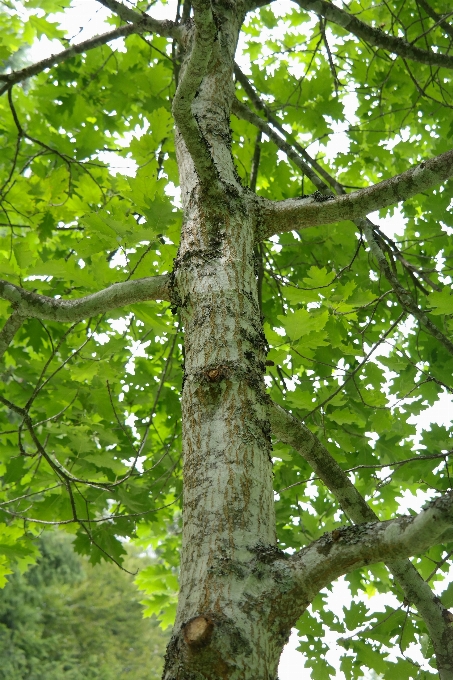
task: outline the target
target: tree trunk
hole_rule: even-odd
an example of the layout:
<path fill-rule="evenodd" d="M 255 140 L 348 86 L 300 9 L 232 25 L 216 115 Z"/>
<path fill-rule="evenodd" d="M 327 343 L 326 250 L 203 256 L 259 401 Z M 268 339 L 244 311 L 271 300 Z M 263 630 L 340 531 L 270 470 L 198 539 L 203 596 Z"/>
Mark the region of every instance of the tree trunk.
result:
<path fill-rule="evenodd" d="M 257 564 L 257 553 L 277 551 L 273 494 L 270 429 L 267 417 L 264 379 L 266 344 L 259 310 L 254 250 L 255 241 L 254 216 L 248 196 L 238 181 L 231 156 L 229 123 L 233 86 L 233 58 L 240 22 L 227 21 L 228 34 L 219 32 L 207 72 L 192 108 L 222 178 L 221 191 L 213 195 L 210 187 L 202 186 L 180 133 L 175 135 L 185 218 L 179 252 L 175 263 L 173 295 L 181 313 L 185 335 L 185 373 L 182 402 L 184 467 L 184 504 L 179 606 L 174 631 L 167 653 L 164 678 L 181 680 L 191 678 L 275 678 L 281 650 L 289 634 L 287 627 L 277 635 L 272 617 L 272 604 L 263 595 L 271 584 Z"/>

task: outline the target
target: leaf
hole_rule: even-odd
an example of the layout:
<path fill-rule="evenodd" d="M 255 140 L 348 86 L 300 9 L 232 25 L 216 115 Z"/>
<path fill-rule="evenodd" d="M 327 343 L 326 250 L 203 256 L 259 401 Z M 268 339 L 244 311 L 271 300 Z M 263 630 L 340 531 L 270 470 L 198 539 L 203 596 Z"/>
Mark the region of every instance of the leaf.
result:
<path fill-rule="evenodd" d="M 148 228 L 152 229 L 155 234 L 165 230 L 177 217 L 170 199 L 164 194 L 165 181 L 161 179 L 157 179 L 155 174 L 148 174 L 144 171 L 140 171 L 135 178 L 128 178 L 128 182 L 131 190 L 127 194 L 142 214 L 147 218 Z"/>
<path fill-rule="evenodd" d="M 330 272 L 327 271 L 326 267 L 318 267 L 312 266 L 308 271 L 308 275 L 303 280 L 307 287 L 314 288 L 323 288 L 328 286 L 333 283 L 334 275 Z"/>
<path fill-rule="evenodd" d="M 283 292 L 285 297 L 291 305 L 294 305 L 300 303 L 316 302 L 319 301 L 319 294 L 315 291 L 310 290 L 306 290 L 299 288 L 288 286 L 283 287 Z"/>
<path fill-rule="evenodd" d="M 326 325 L 329 315 L 328 311 L 320 312 L 317 311 L 309 312 L 304 309 L 300 309 L 293 313 L 286 316 L 279 315 L 278 318 L 281 322 L 291 340 L 293 341 L 297 340 L 301 337 L 310 333 L 313 331 L 320 331 Z"/>
<path fill-rule="evenodd" d="M 433 308 L 430 312 L 435 315 L 448 314 L 446 315 L 453 314 L 453 290 L 446 286 L 439 292 L 433 291 L 428 297 L 428 302 Z"/>
<path fill-rule="evenodd" d="M 364 617 L 367 612 L 366 606 L 361 602 L 356 603 L 352 602 L 349 608 L 343 607 L 344 619 L 348 630 L 355 630 L 363 621 Z"/>
<path fill-rule="evenodd" d="M 114 458 L 111 451 L 109 452 L 90 454 L 83 459 L 95 464 L 98 468 L 107 468 L 113 471 L 117 476 L 124 475 L 127 471 L 128 468 L 120 461 Z"/>
<path fill-rule="evenodd" d="M 332 413 L 327 414 L 327 417 L 340 425 L 347 424 L 356 424 L 359 426 L 365 425 L 365 420 L 358 414 L 347 409 L 339 409 L 341 410 L 336 410 Z"/>

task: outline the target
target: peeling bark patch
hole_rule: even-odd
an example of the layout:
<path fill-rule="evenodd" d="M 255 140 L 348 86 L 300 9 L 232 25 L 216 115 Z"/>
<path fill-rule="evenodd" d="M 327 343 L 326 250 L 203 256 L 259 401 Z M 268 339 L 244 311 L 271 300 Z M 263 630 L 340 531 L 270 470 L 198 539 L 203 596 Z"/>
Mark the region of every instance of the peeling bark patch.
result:
<path fill-rule="evenodd" d="M 187 645 L 191 648 L 198 649 L 207 646 L 211 640 L 214 627 L 214 623 L 212 619 L 203 616 L 195 617 L 185 624 L 183 631 L 184 639 Z"/>

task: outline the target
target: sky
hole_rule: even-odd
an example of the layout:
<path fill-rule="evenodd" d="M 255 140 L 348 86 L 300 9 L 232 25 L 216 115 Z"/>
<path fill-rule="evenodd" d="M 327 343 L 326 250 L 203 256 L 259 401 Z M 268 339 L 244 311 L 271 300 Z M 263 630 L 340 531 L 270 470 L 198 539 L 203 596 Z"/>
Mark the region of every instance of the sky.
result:
<path fill-rule="evenodd" d="M 109 14 L 108 10 L 94 0 L 73 0 L 72 7 L 58 16 L 58 20 L 74 42 L 80 42 L 112 28 L 104 21 Z M 303 657 L 296 649 L 298 645 L 297 633 L 294 631 L 283 652 L 279 667 L 279 680 L 309 680 L 311 670 L 303 668 Z M 418 431 L 429 429 L 430 423 L 451 426 L 453 418 L 453 402 L 450 396 L 445 393 L 438 403 L 422 412 L 417 418 Z M 327 597 L 328 606 L 339 618 L 343 618 L 342 609 L 351 597 L 343 578 L 334 583 Z M 392 216 L 382 219 L 376 214 L 369 216 L 379 223 L 386 235 L 393 236 L 404 233 L 404 221 L 400 212 L 397 208 Z M 30 61 L 34 62 L 62 50 L 60 42 L 52 42 L 44 37 L 31 48 L 29 56 Z M 327 148 L 326 159 L 332 158 L 344 149 L 348 142 L 344 132 L 339 124 Z M 384 611 L 385 606 L 398 606 L 397 601 L 392 595 L 368 597 L 364 595 L 361 598 L 372 611 Z M 428 496 L 420 491 L 416 497 L 409 494 L 400 500 L 399 512 L 405 514 L 409 508 L 419 512 Z M 102 159 L 111 164 L 111 168 L 126 174 L 134 175 L 136 167 L 126 160 L 115 155 Z M 338 634 L 328 631 L 325 641 L 331 647 L 326 659 L 336 668 L 341 649 L 335 644 Z M 154 7 L 149 13 L 157 19 L 174 19 L 176 12 L 176 2 L 172 0 L 164 7 Z M 423 665 L 424 661 L 418 649 L 411 647 L 405 653 Z M 352 121 L 354 117 L 355 105 L 353 94 L 348 100 L 348 118 Z M 287 0 L 281 0 L 278 4 L 279 12 L 283 14 L 292 4 Z M 247 72 L 248 60 L 239 56 L 238 61 L 242 68 Z M 169 192 L 178 202 L 178 190 L 170 186 Z M 345 677 L 339 670 L 335 678 L 341 679 Z M 117 48 L 121 50 L 121 41 L 117 41 Z M 446 585 L 446 581 L 442 581 L 442 590 Z M 313 153 L 317 150 L 313 147 L 309 150 Z M 382 475 L 389 474 L 383 469 Z M 135 133 L 142 134 L 143 130 Z"/>

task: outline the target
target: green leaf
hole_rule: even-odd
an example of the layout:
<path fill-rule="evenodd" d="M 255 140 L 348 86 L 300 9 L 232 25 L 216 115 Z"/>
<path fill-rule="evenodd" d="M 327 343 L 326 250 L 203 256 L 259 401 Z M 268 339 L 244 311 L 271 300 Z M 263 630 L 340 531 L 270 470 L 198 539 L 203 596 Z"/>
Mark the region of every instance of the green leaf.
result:
<path fill-rule="evenodd" d="M 453 290 L 445 285 L 441 292 L 431 292 L 428 298 L 428 302 L 433 308 L 430 313 L 437 315 L 446 314 L 453 314 Z"/>
<path fill-rule="evenodd" d="M 316 311 L 309 312 L 304 309 L 300 309 L 287 316 L 278 315 L 278 318 L 281 322 L 291 340 L 296 341 L 301 337 L 315 331 L 319 331 L 323 329 L 327 322 L 329 315 L 328 311 L 320 312 L 316 310 Z"/>

